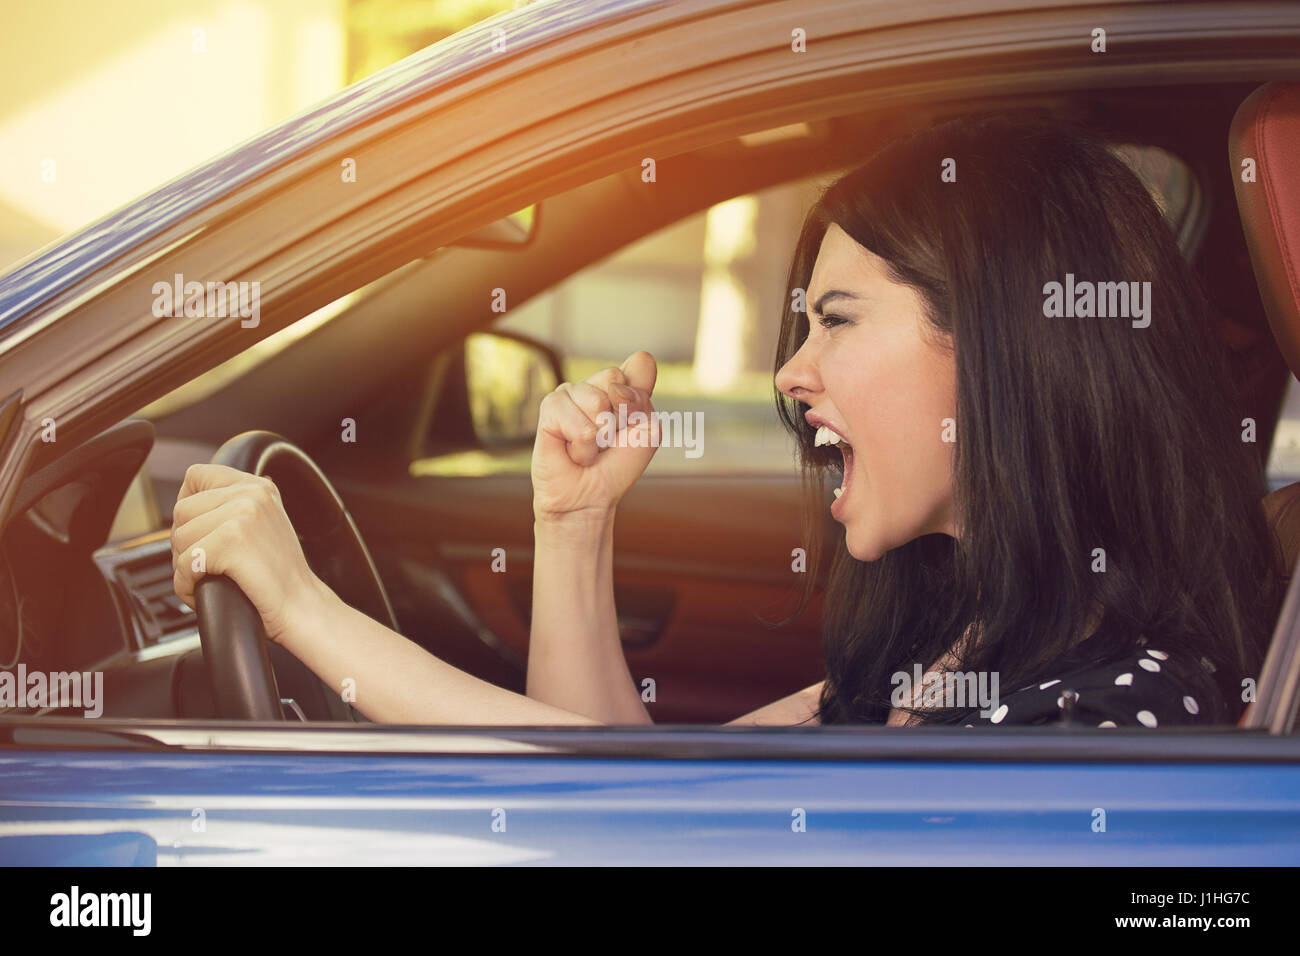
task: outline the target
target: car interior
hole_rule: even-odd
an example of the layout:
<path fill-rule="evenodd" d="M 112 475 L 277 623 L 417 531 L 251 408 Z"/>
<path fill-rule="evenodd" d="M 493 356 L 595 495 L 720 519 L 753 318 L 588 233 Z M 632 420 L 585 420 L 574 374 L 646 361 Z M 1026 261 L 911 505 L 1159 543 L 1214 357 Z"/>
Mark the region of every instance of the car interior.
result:
<path fill-rule="evenodd" d="M 965 113 L 1031 108 L 1070 118 L 1109 137 L 1157 198 L 1220 319 L 1242 417 L 1254 419 L 1260 470 L 1267 470 L 1292 371 L 1300 368 L 1300 176 L 1300 84 L 1209 84 L 993 98 L 860 112 L 761 132 L 659 160 L 653 191 L 635 167 L 535 201 L 527 215 L 436 250 L 278 331 L 25 478 L 0 539 L 0 668 L 103 672 L 105 718 L 235 719 L 219 690 L 250 677 L 205 657 L 198 616 L 172 592 L 171 510 L 187 466 L 220 455 L 251 468 L 277 449 L 287 505 L 314 569 L 348 600 L 441 658 L 497 685 L 523 693 L 532 577 L 532 511 L 528 461 L 537 401 L 560 380 L 578 380 L 642 347 L 662 357 L 663 407 L 707 408 L 706 455 L 660 455 L 620 505 L 615 542 L 615 586 L 621 636 L 634 679 L 652 683 L 658 724 L 722 723 L 822 679 L 819 591 L 796 613 L 805 580 L 791 565 L 806 529 L 792 447 L 777 425 L 770 377 L 786 269 L 801 217 L 821 187 L 896 136 Z M 269 654 L 280 708 L 269 719 L 365 721 L 289 654 L 273 644 Z M 1264 502 L 1291 571 L 1300 552 L 1300 474 L 1281 476 Z M 717 333 L 736 345 L 730 366 L 712 368 L 698 358 Z M 209 611 L 208 631 L 238 630 L 236 594 Z M 1268 155 L 1277 163 L 1257 184 L 1241 181 L 1242 161 Z M 1297 639 L 1285 609 L 1274 642 Z M 3 713 L 80 716 L 81 710 L 48 708 Z M 841 532 L 822 509 L 828 551 Z M 496 289 L 505 289 L 508 308 L 493 310 Z M 482 400 L 486 392 L 506 395 L 500 408 Z M 713 327 L 730 314 L 738 328 Z"/>

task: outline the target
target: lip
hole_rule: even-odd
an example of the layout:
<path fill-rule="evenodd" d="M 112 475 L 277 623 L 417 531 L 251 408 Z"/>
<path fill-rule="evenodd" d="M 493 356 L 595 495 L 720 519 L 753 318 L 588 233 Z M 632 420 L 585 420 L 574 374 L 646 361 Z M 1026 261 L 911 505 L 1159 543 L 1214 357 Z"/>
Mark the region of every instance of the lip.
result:
<path fill-rule="evenodd" d="M 832 421 L 820 415 L 814 413 L 810 410 L 804 416 L 807 423 L 815 429 L 820 426 L 825 426 L 839 435 L 841 439 L 851 444 L 843 428 Z"/>

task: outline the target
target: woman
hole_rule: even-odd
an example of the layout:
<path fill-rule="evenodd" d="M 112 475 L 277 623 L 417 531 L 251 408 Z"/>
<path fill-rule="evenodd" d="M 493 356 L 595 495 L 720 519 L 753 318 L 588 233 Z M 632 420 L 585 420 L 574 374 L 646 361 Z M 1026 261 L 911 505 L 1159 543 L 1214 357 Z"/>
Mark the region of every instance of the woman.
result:
<path fill-rule="evenodd" d="M 1244 708 L 1243 685 L 1257 673 L 1279 604 L 1280 558 L 1260 505 L 1265 489 L 1257 458 L 1243 442 L 1219 343 L 1205 303 L 1156 205 L 1130 170 L 1088 135 L 1035 119 L 955 120 L 893 144 L 828 188 L 805 220 L 791 266 L 775 375 L 780 416 L 795 437 L 814 495 L 827 468 L 843 476 L 830 510 L 846 534 L 829 573 L 825 604 L 826 680 L 736 720 L 743 723 L 1043 723 L 1066 718 L 1090 726 L 1232 723 Z M 629 415 L 642 440 L 600 442 L 597 422 L 604 411 L 650 412 L 656 371 L 653 357 L 643 351 L 579 384 L 565 384 L 544 400 L 532 464 L 536 550 L 527 696 L 515 695 L 457 670 L 343 604 L 310 572 L 272 484 L 216 465 L 191 467 L 178 499 L 173 530 L 177 594 L 192 599 L 191 547 L 205 547 L 208 570 L 232 576 L 259 609 L 268 631 L 332 687 L 352 678 L 360 711 L 377 721 L 487 724 L 652 723 L 630 674 L 618 636 L 612 584 L 612 536 L 616 504 L 655 454 L 654 420 Z M 951 690 L 992 686 L 992 702 Z M 922 673 L 963 677 L 934 684 L 906 679 Z"/>

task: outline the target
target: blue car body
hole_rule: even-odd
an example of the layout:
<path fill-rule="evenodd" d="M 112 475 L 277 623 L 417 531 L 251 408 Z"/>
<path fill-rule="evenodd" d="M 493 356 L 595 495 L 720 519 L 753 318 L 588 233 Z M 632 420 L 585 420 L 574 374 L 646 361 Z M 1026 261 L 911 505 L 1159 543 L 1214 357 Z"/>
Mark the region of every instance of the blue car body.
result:
<path fill-rule="evenodd" d="M 1239 732 L 1152 737 L 1138 730 L 1090 733 L 925 730 L 907 748 L 878 729 L 840 732 L 700 729 L 654 733 L 604 728 L 583 746 L 571 731 L 481 729 L 443 736 L 444 743 L 489 749 L 488 735 L 523 746 L 509 754 L 126 751 L 24 748 L 0 754 L 0 864 L 138 865 L 313 864 L 666 864 L 1291 865 L 1300 864 L 1300 768 L 1295 741 Z M 599 756 L 589 745 L 593 739 L 629 757 Z"/>

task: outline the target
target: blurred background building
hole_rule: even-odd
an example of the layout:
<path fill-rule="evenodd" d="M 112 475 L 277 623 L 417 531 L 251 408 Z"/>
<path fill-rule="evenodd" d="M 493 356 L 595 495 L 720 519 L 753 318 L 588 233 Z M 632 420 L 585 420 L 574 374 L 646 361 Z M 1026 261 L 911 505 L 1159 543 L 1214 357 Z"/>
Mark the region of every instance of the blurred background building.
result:
<path fill-rule="evenodd" d="M 5 0 L 0 38 L 0 238 L 0 273 L 31 253 L 351 83 L 477 21 L 514 7 L 510 0 L 164 0 Z"/>

